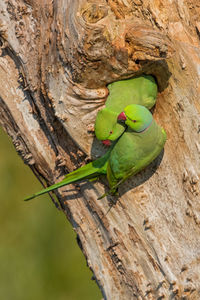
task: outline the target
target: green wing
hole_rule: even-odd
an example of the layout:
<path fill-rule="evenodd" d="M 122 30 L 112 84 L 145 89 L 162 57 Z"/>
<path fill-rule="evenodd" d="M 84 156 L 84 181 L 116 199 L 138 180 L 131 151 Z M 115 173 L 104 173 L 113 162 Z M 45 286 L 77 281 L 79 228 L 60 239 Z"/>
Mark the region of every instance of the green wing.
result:
<path fill-rule="evenodd" d="M 151 126 L 145 131 L 141 133 L 137 133 L 130 130 L 126 131 L 118 141 L 115 146 L 112 150 L 110 155 L 108 164 L 107 169 L 107 178 L 109 182 L 111 194 L 115 193 L 119 185 L 131 176 L 132 176 L 139 172 L 147 166 L 159 155 L 163 148 L 166 141 L 166 134 L 164 130 L 153 120 Z"/>

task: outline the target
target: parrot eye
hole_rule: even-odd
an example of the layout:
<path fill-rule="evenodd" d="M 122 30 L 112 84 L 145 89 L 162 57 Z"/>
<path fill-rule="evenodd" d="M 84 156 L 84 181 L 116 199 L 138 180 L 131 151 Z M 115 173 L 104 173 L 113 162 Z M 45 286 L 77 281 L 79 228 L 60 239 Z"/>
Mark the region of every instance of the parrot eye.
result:
<path fill-rule="evenodd" d="M 109 134 L 112 134 L 114 132 L 112 131 L 111 130 Z"/>
<path fill-rule="evenodd" d="M 135 123 L 138 121 L 134 120 L 131 122 Z"/>

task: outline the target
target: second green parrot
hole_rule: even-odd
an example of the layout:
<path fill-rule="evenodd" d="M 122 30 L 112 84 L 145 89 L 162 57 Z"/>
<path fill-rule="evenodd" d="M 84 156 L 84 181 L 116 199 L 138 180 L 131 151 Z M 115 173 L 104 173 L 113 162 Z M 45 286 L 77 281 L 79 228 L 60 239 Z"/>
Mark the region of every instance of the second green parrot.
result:
<path fill-rule="evenodd" d="M 141 75 L 143 76 L 136 77 L 129 79 L 114 82 L 108 85 L 109 93 L 104 108 L 97 113 L 95 125 L 95 132 L 97 139 L 105 141 L 103 143 L 107 145 L 111 145 L 109 141 L 114 141 L 124 132 L 125 128 L 121 124 L 117 123 L 117 117 L 119 113 L 123 111 L 125 107 L 131 104 L 136 104 L 144 106 L 149 109 L 153 107 L 156 101 L 157 93 L 157 85 L 154 78 L 150 75 Z"/>

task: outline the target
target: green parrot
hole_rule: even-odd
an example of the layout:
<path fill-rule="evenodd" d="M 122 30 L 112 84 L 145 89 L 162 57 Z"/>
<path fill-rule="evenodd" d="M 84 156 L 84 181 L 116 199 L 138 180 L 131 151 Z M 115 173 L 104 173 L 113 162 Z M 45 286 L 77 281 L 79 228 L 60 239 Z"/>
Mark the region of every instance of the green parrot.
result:
<path fill-rule="evenodd" d="M 158 126 L 149 110 L 143 106 L 133 104 L 126 107 L 123 112 L 118 115 L 118 122 L 124 122 L 128 128 L 119 139 L 115 141 L 104 156 L 66 175 L 62 181 L 51 186 L 25 199 L 25 200 L 29 200 L 38 196 L 65 185 L 85 179 L 90 179 L 95 178 L 100 175 L 106 175 L 110 187 L 110 191 L 99 198 L 100 199 L 104 197 L 108 194 L 114 194 L 117 192 L 118 186 L 128 178 L 137 173 L 153 161 L 159 154 L 163 148 L 166 140 L 166 132 L 159 126 Z"/>
<path fill-rule="evenodd" d="M 122 124 L 117 123 L 117 117 L 121 111 L 122 112 L 125 107 L 131 104 L 138 104 L 144 106 L 149 109 L 153 107 L 156 101 L 157 93 L 157 85 L 154 78 L 150 75 L 144 75 L 137 77 L 133 78 L 114 82 L 108 85 L 109 93 L 104 108 L 97 113 L 95 125 L 95 132 L 97 139 L 102 140 L 104 144 L 109 146 L 112 143 L 109 141 L 114 141 L 123 133 L 125 129 Z"/>
<path fill-rule="evenodd" d="M 163 128 L 160 127 L 155 121 L 150 111 L 146 108 L 144 106 L 132 104 L 127 106 L 122 113 L 118 114 L 118 121 L 125 123 L 128 127 L 112 149 L 108 162 L 107 171 L 107 177 L 110 187 L 109 193 L 113 194 L 117 191 L 117 187 L 129 177 L 134 175 L 143 169 L 153 161 L 160 153 L 163 148 L 166 141 L 166 134 Z M 102 197 L 106 195 L 105 193 Z"/>

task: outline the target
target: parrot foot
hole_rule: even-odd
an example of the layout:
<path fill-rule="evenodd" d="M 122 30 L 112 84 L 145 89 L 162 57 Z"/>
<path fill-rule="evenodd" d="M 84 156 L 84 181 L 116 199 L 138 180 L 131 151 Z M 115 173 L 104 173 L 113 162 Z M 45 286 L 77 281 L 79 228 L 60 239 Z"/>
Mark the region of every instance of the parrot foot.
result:
<path fill-rule="evenodd" d="M 111 190 L 110 190 L 106 193 L 105 193 L 101 196 L 96 199 L 99 200 L 100 200 L 109 195 L 115 196 L 119 196 L 118 189 L 113 190 L 112 188 Z"/>
<path fill-rule="evenodd" d="M 119 185 L 123 183 L 125 180 L 125 178 L 123 178 L 119 181 L 113 186 L 112 187 L 108 192 L 103 194 L 102 196 L 98 197 L 97 201 L 98 200 L 103 199 L 105 197 L 109 195 L 115 196 L 113 195 L 119 196 L 118 189 Z"/>
<path fill-rule="evenodd" d="M 94 181 L 99 180 L 99 176 L 95 177 L 87 180 L 89 180 L 89 182 L 93 182 Z"/>
<path fill-rule="evenodd" d="M 104 193 L 104 194 L 97 198 L 97 200 L 100 200 L 107 196 L 109 193 Z"/>

